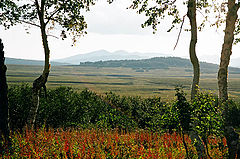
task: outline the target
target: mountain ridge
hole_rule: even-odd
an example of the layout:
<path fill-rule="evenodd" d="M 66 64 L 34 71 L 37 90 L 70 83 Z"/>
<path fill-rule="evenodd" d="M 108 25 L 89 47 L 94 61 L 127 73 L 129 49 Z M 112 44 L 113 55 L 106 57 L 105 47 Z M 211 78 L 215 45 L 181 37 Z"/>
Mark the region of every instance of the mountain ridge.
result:
<path fill-rule="evenodd" d="M 57 62 L 61 62 L 74 64 L 77 65 L 81 62 L 93 62 L 100 61 L 119 60 L 132 60 L 145 59 L 150 58 L 156 56 L 169 56 L 165 54 L 151 53 L 147 53 L 131 52 L 131 53 L 124 50 L 119 50 L 112 52 L 111 52 L 104 50 L 97 50 L 84 54 L 79 54 L 72 56 L 64 58 L 53 60 L 53 61 Z"/>
<path fill-rule="evenodd" d="M 149 53 L 138 52 L 128 52 L 124 50 L 119 50 L 112 52 L 102 49 L 103 50 L 98 50 L 90 52 L 83 54 L 79 54 L 72 56 L 64 58 L 52 60 L 55 62 L 59 62 L 68 63 L 75 65 L 77 65 L 81 62 L 95 62 L 100 61 L 119 60 L 136 60 L 147 59 L 155 57 L 177 57 L 172 55 L 161 53 L 154 53 L 148 52 Z M 205 56 L 207 55 L 201 55 L 203 56 L 199 56 L 199 60 L 202 61 L 204 61 L 208 63 L 219 64 L 220 57 L 214 55 Z M 230 66 L 232 67 L 236 67 L 240 68 L 240 62 L 239 64 L 240 58 L 232 58 L 230 62 Z M 187 57 L 182 57 L 188 59 L 190 59 Z"/>
<path fill-rule="evenodd" d="M 14 65 L 44 65 L 44 61 L 40 60 L 33 60 L 25 59 L 13 58 L 7 57 L 5 58 L 5 62 L 8 66 L 9 64 Z M 58 62 L 52 61 L 51 60 L 51 65 L 57 66 L 62 65 L 69 65 L 71 64 Z"/>
<path fill-rule="evenodd" d="M 122 50 L 118 50 L 114 52 L 110 52 L 105 50 L 98 50 L 96 51 L 91 52 L 84 54 L 80 54 L 61 59 L 55 60 L 51 60 L 51 64 L 56 66 L 63 65 L 78 65 L 81 63 L 88 62 L 92 62 L 103 61 L 101 62 L 108 61 L 115 61 L 134 60 L 146 60 L 157 56 L 160 57 L 169 57 L 176 58 L 178 57 L 170 56 L 165 54 L 157 53 L 146 53 L 132 52 L 130 53 L 126 51 Z M 44 61 L 38 60 L 31 60 L 12 58 L 8 58 L 7 56 L 6 60 L 6 64 L 28 65 L 44 65 Z M 240 58 L 232 58 L 230 64 L 234 67 L 240 67 Z M 193 69 L 192 68 L 190 61 L 187 57 L 186 59 L 188 63 L 189 70 Z M 210 68 L 214 68 L 214 70 L 218 70 L 218 65 L 214 64 L 210 66 L 212 67 Z M 179 62 L 180 58 L 176 61 L 174 62 Z M 116 63 L 114 64 L 118 63 L 120 62 L 114 62 Z M 207 63 L 212 63 L 210 62 L 205 62 Z M 204 62 L 200 62 L 203 63 L 205 63 Z M 153 66 L 156 67 L 156 66 L 157 65 Z M 70 61 L 73 60 L 75 61 Z"/>

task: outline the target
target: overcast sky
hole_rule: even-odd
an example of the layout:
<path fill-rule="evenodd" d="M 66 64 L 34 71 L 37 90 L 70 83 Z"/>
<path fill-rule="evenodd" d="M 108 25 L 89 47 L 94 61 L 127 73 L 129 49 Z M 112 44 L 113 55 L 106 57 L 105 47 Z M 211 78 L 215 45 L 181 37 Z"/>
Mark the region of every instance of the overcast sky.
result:
<path fill-rule="evenodd" d="M 128 5 L 125 0 L 121 0 L 110 5 L 105 2 L 101 1 L 91 8 L 91 11 L 86 14 L 86 20 L 88 24 L 87 35 L 78 40 L 77 44 L 73 47 L 71 39 L 63 40 L 49 37 L 49 42 L 51 53 L 51 60 L 72 56 L 78 54 L 82 54 L 97 50 L 104 49 L 111 52 L 119 50 L 125 50 L 131 52 L 137 52 L 148 53 L 146 52 L 165 54 L 175 56 L 188 57 L 188 50 L 190 38 L 190 32 L 183 32 L 176 50 L 173 50 L 177 37 L 178 31 L 180 30 L 174 30 L 170 33 L 166 32 L 169 26 L 169 21 L 163 21 L 159 28 L 157 34 L 152 34 L 152 28 L 146 28 L 142 29 L 141 25 L 146 19 L 144 16 L 136 14 L 136 10 L 127 10 Z M 35 28 L 33 27 L 29 30 L 30 34 L 26 34 L 26 26 L 15 26 L 8 30 L 0 29 L 1 37 L 3 40 L 5 47 L 5 52 L 7 57 L 43 60 L 44 56 L 39 28 Z M 208 28 L 198 34 L 197 53 L 201 60 L 212 62 L 215 62 L 219 60 L 223 38 L 222 30 L 217 31 L 213 28 Z M 238 53 L 240 50 L 239 46 L 234 46 L 233 53 L 233 57 L 240 57 Z M 184 28 L 189 28 L 189 21 L 186 19 Z"/>

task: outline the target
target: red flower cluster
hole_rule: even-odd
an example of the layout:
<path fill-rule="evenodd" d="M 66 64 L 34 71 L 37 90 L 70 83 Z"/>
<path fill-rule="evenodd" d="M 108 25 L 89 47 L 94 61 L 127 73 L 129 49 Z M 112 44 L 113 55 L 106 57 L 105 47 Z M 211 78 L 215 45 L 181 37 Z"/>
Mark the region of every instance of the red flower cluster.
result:
<path fill-rule="evenodd" d="M 32 130 L 26 129 L 24 133 L 14 132 L 11 136 L 13 152 L 11 154 L 6 152 L 0 158 L 73 158 L 97 158 L 101 159 L 110 158 L 170 158 L 168 159 L 177 158 L 186 158 L 186 153 L 182 141 L 182 137 L 176 133 L 171 134 L 167 133 L 156 133 L 149 131 L 141 130 L 127 133 L 116 130 L 108 130 L 88 129 L 84 130 L 80 129 L 70 129 L 66 130 L 60 129 L 55 130 L 53 129 L 43 129 Z M 209 140 L 209 151 L 212 158 L 222 158 L 227 153 L 226 144 L 226 140 L 214 137 L 210 137 Z M 185 139 L 188 146 L 190 155 L 193 157 L 198 157 L 195 149 L 190 139 L 186 134 Z"/>

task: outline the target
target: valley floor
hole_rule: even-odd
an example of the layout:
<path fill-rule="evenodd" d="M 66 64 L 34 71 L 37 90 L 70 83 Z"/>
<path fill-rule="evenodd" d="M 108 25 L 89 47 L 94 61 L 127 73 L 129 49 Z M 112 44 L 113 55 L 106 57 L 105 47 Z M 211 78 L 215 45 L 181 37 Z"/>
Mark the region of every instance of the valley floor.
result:
<path fill-rule="evenodd" d="M 52 66 L 49 78 L 47 85 L 49 88 L 61 86 L 69 86 L 75 89 L 80 91 L 86 88 L 95 92 L 102 94 L 106 92 L 111 91 L 120 95 L 135 96 L 150 97 L 155 96 L 159 96 L 166 100 L 171 100 L 174 98 L 175 90 L 174 90 L 176 86 L 182 85 L 189 98 L 192 81 L 192 72 L 186 69 L 181 68 L 159 69 L 154 69 L 142 72 L 137 71 L 129 68 L 98 68 L 94 67 L 72 66 Z M 8 65 L 8 70 L 7 74 L 8 84 L 11 85 L 17 84 L 25 82 L 32 84 L 33 80 L 37 78 L 41 74 L 42 66 L 13 65 Z M 200 85 L 201 90 L 206 91 L 210 91 L 217 94 L 217 73 L 204 73 L 206 74 L 201 74 Z M 229 77 L 229 86 L 228 86 L 230 97 L 234 98 L 240 96 L 240 74 L 230 74 Z"/>

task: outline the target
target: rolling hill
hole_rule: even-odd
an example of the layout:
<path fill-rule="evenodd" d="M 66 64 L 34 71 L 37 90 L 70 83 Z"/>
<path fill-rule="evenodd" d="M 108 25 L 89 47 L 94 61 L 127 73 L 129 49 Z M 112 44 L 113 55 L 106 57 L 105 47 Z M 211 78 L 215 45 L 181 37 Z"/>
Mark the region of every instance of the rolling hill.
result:
<path fill-rule="evenodd" d="M 86 62 L 108 61 L 121 60 L 138 60 L 147 59 L 155 57 L 168 57 L 172 55 L 160 53 L 154 53 L 148 52 L 144 53 L 136 52 L 128 52 L 123 50 L 119 50 L 114 52 L 110 52 L 105 50 L 98 50 L 96 51 L 95 51 L 83 54 L 79 54 L 74 56 L 72 56 L 65 58 L 53 60 L 53 62 L 67 63 L 70 64 L 75 65 L 79 65 L 79 63 Z M 203 55 L 205 56 L 199 56 L 199 60 L 201 61 L 205 61 L 208 63 L 212 63 L 219 64 L 220 57 L 219 57 L 215 55 L 207 55 L 209 56 Z M 230 66 L 240 68 L 240 62 L 239 64 L 240 58 L 232 58 L 230 64 Z"/>
<path fill-rule="evenodd" d="M 141 72 L 153 69 L 160 69 L 179 68 L 183 68 L 187 72 L 192 72 L 192 65 L 189 59 L 182 58 L 178 57 L 166 57 L 166 54 L 148 53 L 140 53 L 136 52 L 134 53 L 130 53 L 126 51 L 121 50 L 113 52 L 109 52 L 105 50 L 100 50 L 92 52 L 85 54 L 81 54 L 62 59 L 51 61 L 51 64 L 55 66 L 66 65 L 76 65 L 96 67 L 120 67 L 131 68 L 137 71 L 137 72 Z M 29 65 L 44 65 L 44 62 L 39 60 L 31 60 L 11 58 L 6 58 L 6 64 Z M 200 62 L 201 70 L 202 73 L 217 73 L 218 69 L 218 66 L 219 65 L 205 62 Z M 240 68 L 235 68 L 240 67 L 239 62 L 240 59 L 231 59 L 231 65 L 235 67 L 229 67 L 229 73 L 234 74 L 240 74 Z M 159 55 L 161 57 L 155 57 Z M 148 58 L 152 56 L 154 58 Z"/>
<path fill-rule="evenodd" d="M 24 59 L 10 58 L 6 57 L 5 62 L 8 66 L 9 64 L 16 65 L 44 65 L 44 61 L 36 60 L 28 60 Z M 59 66 L 60 65 L 69 65 L 66 63 L 56 62 L 52 61 L 54 62 L 51 62 L 51 65 Z"/>
<path fill-rule="evenodd" d="M 137 71 L 138 72 L 142 72 L 153 69 L 167 69 L 175 67 L 176 68 L 181 68 L 186 69 L 184 70 L 188 72 L 192 71 L 192 65 L 189 59 L 187 59 L 176 57 L 153 57 L 155 58 L 136 60 L 112 60 L 108 61 L 88 62 L 82 62 L 81 61 L 80 66 L 101 67 L 120 67 L 131 68 Z M 200 62 L 201 72 L 208 73 L 217 73 L 218 69 L 218 65 L 205 62 Z M 238 73 L 239 75 L 240 73 L 240 68 L 229 67 L 229 73 L 234 74 Z"/>

